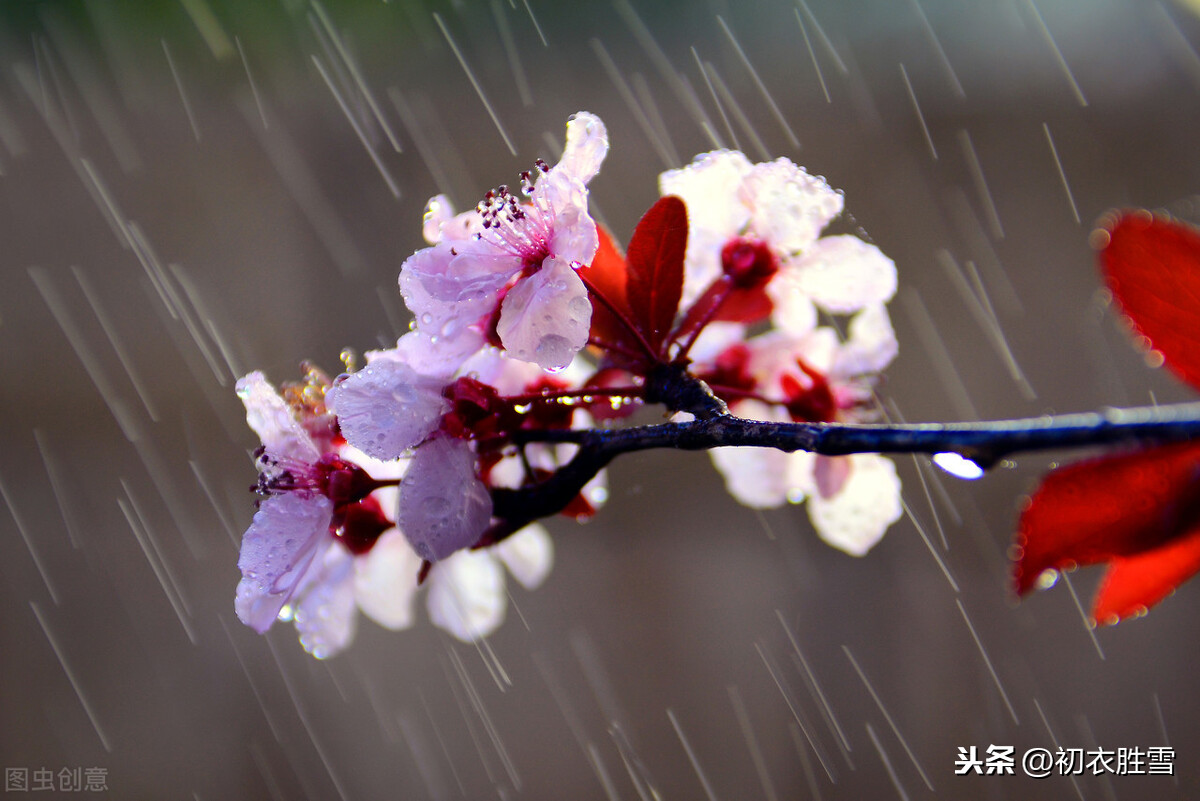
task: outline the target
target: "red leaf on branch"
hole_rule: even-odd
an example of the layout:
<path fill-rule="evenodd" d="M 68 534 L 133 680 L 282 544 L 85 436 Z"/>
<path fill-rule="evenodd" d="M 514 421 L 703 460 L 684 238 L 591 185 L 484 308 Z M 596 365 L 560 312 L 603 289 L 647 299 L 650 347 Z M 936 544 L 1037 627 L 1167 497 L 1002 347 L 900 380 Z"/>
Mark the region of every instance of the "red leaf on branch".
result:
<path fill-rule="evenodd" d="M 1092 617 L 1101 622 L 1114 623 L 1120 619 L 1139 614 L 1172 593 L 1176 587 L 1200 571 L 1200 527 L 1194 525 L 1191 530 L 1159 548 L 1131 557 L 1114 559 L 1100 587 L 1093 606 Z"/>
<path fill-rule="evenodd" d="M 1150 341 L 1152 347 L 1162 354 L 1167 366 L 1194 388 L 1200 389 L 1200 232 L 1190 226 L 1142 211 L 1120 212 L 1103 227 L 1099 257 L 1102 271 L 1112 293 L 1135 330 Z"/>
<path fill-rule="evenodd" d="M 591 264 L 578 268 L 578 273 L 593 295 L 600 295 L 599 302 L 594 302 L 591 326 L 591 336 L 607 342 L 622 345 L 630 344 L 636 351 L 636 342 L 625 342 L 632 337 L 626 326 L 613 311 L 629 316 L 629 309 L 626 294 L 626 266 L 625 257 L 611 235 L 604 226 L 598 224 L 599 246 Z"/>
<path fill-rule="evenodd" d="M 657 201 L 644 215 L 635 230 L 627 252 L 627 295 L 633 323 L 657 355 L 665 357 L 663 350 L 677 312 L 682 292 L 688 225 L 686 208 L 680 197 L 666 196 Z"/>
<path fill-rule="evenodd" d="M 1106 623 L 1138 613 L 1163 599 L 1180 583 L 1200 570 L 1200 443 L 1180 443 L 1083 461 L 1051 471 L 1043 480 L 1020 519 L 1017 543 L 1020 553 L 1013 570 L 1016 592 L 1026 594 L 1045 570 L 1101 563 L 1112 563 L 1093 608 L 1093 617 Z"/>
<path fill-rule="evenodd" d="M 591 264 L 580 267 L 577 271 L 591 295 L 593 311 L 589 335 L 593 344 L 604 350 L 609 363 L 616 364 L 641 374 L 655 361 L 635 324 L 628 296 L 628 268 L 626 258 L 607 229 L 598 224 L 599 246 Z"/>

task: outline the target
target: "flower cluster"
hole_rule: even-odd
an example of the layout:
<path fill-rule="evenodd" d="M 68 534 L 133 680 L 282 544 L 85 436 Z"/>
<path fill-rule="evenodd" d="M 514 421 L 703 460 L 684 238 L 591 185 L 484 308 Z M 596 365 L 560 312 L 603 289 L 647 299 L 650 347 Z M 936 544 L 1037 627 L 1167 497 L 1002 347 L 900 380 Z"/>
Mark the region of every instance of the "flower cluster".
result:
<path fill-rule="evenodd" d="M 752 165 L 741 152 L 719 151 L 698 156 L 690 166 L 661 175 L 662 194 L 680 196 L 688 206 L 690 227 L 683 296 L 694 299 L 709 320 L 728 320 L 709 324 L 691 349 L 695 372 L 741 417 L 765 421 L 860 422 L 869 417 L 873 380 L 896 357 L 898 346 L 884 304 L 896 293 L 896 266 L 874 246 L 850 235 L 820 236 L 823 229 L 843 211 L 843 196 L 787 159 Z M 760 449 L 718 448 L 710 452 L 731 493 L 748 506 L 766 508 L 805 501 L 814 527 L 827 542 L 856 556 L 866 553 L 901 515 L 899 482 L 892 462 L 875 454 L 834 457 Z M 850 315 L 845 338 L 829 325 L 818 325 L 818 315 Z M 766 322 L 770 330 L 749 337 L 750 326 Z"/>
<path fill-rule="evenodd" d="M 633 413 L 641 403 L 661 403 L 677 415 L 737 414 L 752 419 L 827 422 L 863 420 L 872 402 L 873 381 L 897 352 L 884 304 L 895 291 L 895 266 L 873 246 L 853 236 L 819 236 L 843 206 L 840 193 L 785 159 L 755 166 L 738 152 L 714 152 L 660 178 L 665 196 L 643 217 L 624 254 L 588 213 L 588 186 L 608 152 L 607 131 L 596 116 L 581 111 L 568 122 L 563 158 L 521 174 L 518 192 L 504 185 L 488 192 L 475 209 L 457 215 L 441 195 L 428 202 L 423 231 L 429 245 L 404 261 L 398 285 L 415 321 L 392 349 L 366 353 L 366 364 L 331 381 L 311 367 L 304 382 L 277 391 L 257 372 L 237 383 L 250 425 L 259 435 L 259 509 L 243 539 L 236 607 L 241 620 L 262 633 L 277 619 L 293 619 L 304 647 L 320 658 L 339 652 L 353 637 L 357 608 L 389 629 L 410 625 L 417 584 L 426 582 L 432 621 L 466 641 L 490 633 L 504 617 L 503 565 L 527 588 L 544 580 L 552 560 L 549 536 L 535 520 L 557 512 L 578 518 L 593 515 L 606 497 L 604 467 L 610 458 L 574 435 Z M 827 457 L 762 450 L 718 449 L 712 455 L 736 498 L 759 508 L 807 499 L 811 518 L 824 539 L 852 554 L 863 554 L 899 516 L 899 486 L 892 463 L 878 456 Z"/>
<path fill-rule="evenodd" d="M 255 490 L 264 497 L 243 539 L 239 567 L 244 575 L 237 589 L 235 607 L 241 621 L 263 634 L 276 619 L 293 620 L 305 649 L 320 659 L 340 652 L 355 636 L 356 608 L 384 627 L 397 631 L 412 625 L 421 560 L 394 522 L 398 489 L 409 462 L 376 460 L 344 441 L 325 403 L 329 381 L 311 367 L 305 381 L 278 393 L 258 371 L 240 379 L 236 389 L 245 406 L 248 422 L 264 443 L 255 455 L 260 474 Z M 487 552 L 460 552 L 440 562 L 430 574 L 427 603 L 432 621 L 461 639 L 469 641 L 492 632 L 503 621 L 506 597 L 501 563 L 527 588 L 537 587 L 548 574 L 553 558 L 549 534 L 536 523 Z"/>

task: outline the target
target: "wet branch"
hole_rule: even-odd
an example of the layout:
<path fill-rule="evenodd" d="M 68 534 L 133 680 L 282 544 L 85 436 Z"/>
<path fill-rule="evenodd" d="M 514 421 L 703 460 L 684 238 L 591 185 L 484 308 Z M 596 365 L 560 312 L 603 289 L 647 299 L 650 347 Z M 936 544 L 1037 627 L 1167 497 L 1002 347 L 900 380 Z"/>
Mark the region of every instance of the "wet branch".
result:
<path fill-rule="evenodd" d="M 1158 444 L 1200 438 L 1200 402 L 989 422 L 897 425 L 885 424 L 783 423 L 746 420 L 726 413 L 686 422 L 616 429 L 554 430 L 523 430 L 515 434 L 516 443 L 572 443 L 581 446 L 574 458 L 541 484 L 516 490 L 493 489 L 494 513 L 500 521 L 489 534 L 490 541 L 498 541 L 531 521 L 559 512 L 605 466 L 619 454 L 658 448 L 701 450 L 729 446 L 772 448 L 788 452 L 805 451 L 828 455 L 864 453 L 957 453 L 986 469 L 1008 455 L 1024 452 L 1097 446 Z"/>

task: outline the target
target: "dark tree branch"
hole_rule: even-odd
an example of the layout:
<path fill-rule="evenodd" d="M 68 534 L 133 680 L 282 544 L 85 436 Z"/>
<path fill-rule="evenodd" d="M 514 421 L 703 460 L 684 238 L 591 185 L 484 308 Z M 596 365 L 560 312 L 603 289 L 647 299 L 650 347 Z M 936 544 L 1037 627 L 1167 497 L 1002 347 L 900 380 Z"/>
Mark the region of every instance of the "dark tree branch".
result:
<path fill-rule="evenodd" d="M 479 545 L 498 542 L 530 522 L 560 512 L 604 466 L 622 453 L 661 448 L 700 450 L 729 446 L 758 447 L 832 455 L 863 453 L 957 453 L 985 468 L 1014 453 L 1105 445 L 1147 445 L 1200 438 L 1200 402 L 1167 406 L 1138 408 L 992 422 L 897 425 L 859 425 L 824 423 L 774 423 L 748 420 L 706 409 L 711 416 L 693 421 L 617 429 L 555 430 L 522 430 L 514 433 L 516 443 L 572 443 L 581 446 L 575 457 L 544 482 L 524 489 L 492 489 L 496 523 Z"/>
<path fill-rule="evenodd" d="M 703 420 L 610 430 L 533 430 L 517 432 L 518 442 L 566 442 L 596 447 L 613 454 L 655 448 L 702 450 L 726 446 L 768 447 L 790 452 L 799 450 L 828 455 L 863 453 L 927 453 L 956 452 L 986 468 L 1005 456 L 1020 452 L 1096 445 L 1161 443 L 1200 438 L 1200 402 L 1167 406 L 1113 409 L 1100 412 L 974 423 L 890 425 L 886 424 L 792 423 L 759 422 L 726 415 Z"/>

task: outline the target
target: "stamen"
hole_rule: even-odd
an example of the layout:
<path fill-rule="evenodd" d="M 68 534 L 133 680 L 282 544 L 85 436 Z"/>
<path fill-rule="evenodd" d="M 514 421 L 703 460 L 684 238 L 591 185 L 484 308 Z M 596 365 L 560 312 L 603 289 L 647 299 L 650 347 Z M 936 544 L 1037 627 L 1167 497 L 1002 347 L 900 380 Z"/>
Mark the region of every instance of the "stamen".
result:
<path fill-rule="evenodd" d="M 525 266 L 538 265 L 549 255 L 549 243 L 555 214 L 552 205 L 540 195 L 535 195 L 535 184 L 532 170 L 519 173 L 522 194 L 531 201 L 523 205 L 507 185 L 503 185 L 487 192 L 476 208 L 482 219 L 484 230 L 479 236 L 498 246 L 503 250 L 521 259 Z M 550 169 L 540 158 L 535 164 L 537 171 L 545 174 Z"/>

